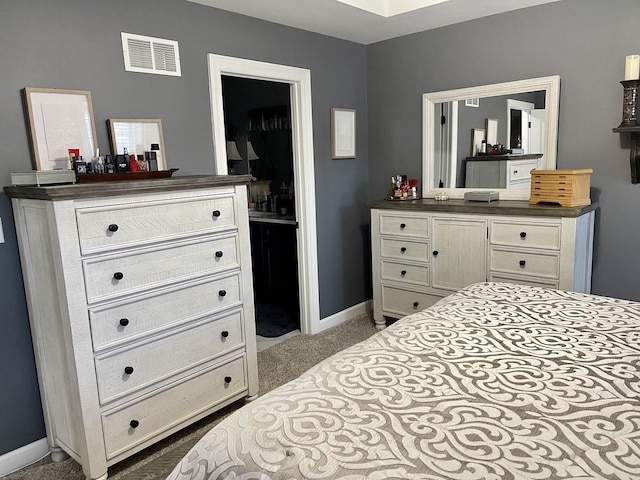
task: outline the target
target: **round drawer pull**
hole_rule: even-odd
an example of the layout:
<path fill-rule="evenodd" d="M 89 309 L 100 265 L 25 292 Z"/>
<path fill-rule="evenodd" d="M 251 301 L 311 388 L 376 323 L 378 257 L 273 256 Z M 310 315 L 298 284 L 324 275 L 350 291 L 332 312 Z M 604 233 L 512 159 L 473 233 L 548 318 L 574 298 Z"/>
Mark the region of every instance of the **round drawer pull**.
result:
<path fill-rule="evenodd" d="M 124 276 L 122 272 L 116 272 L 113 274 L 113 278 L 116 280 L 122 280 Z"/>
<path fill-rule="evenodd" d="M 221 251 L 216 251 L 215 253 L 215 257 L 218 258 L 224 257 L 223 256 L 223 252 Z"/>
<path fill-rule="evenodd" d="M 406 224 L 405 223 L 401 223 L 400 226 L 401 230 L 402 229 L 406 228 Z"/>
<path fill-rule="evenodd" d="M 128 367 L 125 367 L 124 371 L 127 375 L 131 375 L 134 371 L 134 368 L 130 366 L 126 366 Z"/>
<path fill-rule="evenodd" d="M 227 384 L 231 383 L 232 379 L 230 376 L 227 376 L 224 378 L 224 382 Z"/>
<path fill-rule="evenodd" d="M 437 257 L 439 253 L 436 249 L 435 251 L 432 252 L 434 257 Z"/>
<path fill-rule="evenodd" d="M 406 270 L 402 270 L 400 273 L 402 277 L 403 276 L 404 277 L 407 273 L 407 271 Z"/>
<path fill-rule="evenodd" d="M 524 260 L 520 260 L 519 263 L 520 267 L 525 267 L 526 263 L 526 261 Z"/>
<path fill-rule="evenodd" d="M 212 213 L 214 217 L 220 217 L 221 213 L 219 210 L 214 210 Z"/>
<path fill-rule="evenodd" d="M 227 331 L 223 331 L 222 330 L 221 335 L 223 338 L 227 338 L 229 336 L 229 332 Z"/>
<path fill-rule="evenodd" d="M 226 290 L 220 290 L 218 293 L 220 297 L 222 297 L 226 296 L 227 293 Z"/>
<path fill-rule="evenodd" d="M 520 232 L 520 238 L 524 240 L 525 238 L 526 240 L 527 233 L 525 232 Z"/>
<path fill-rule="evenodd" d="M 401 247 L 401 249 L 400 249 L 402 253 L 405 253 L 407 249 L 406 247 Z"/>
<path fill-rule="evenodd" d="M 139 425 L 139 421 L 134 419 L 135 420 L 131 420 L 129 426 L 134 429 L 138 427 Z"/>
<path fill-rule="evenodd" d="M 119 228 L 117 224 L 111 224 L 108 226 L 108 230 L 111 232 L 115 232 L 118 231 Z"/>
<path fill-rule="evenodd" d="M 417 302 L 413 302 L 413 306 L 415 310 L 419 305 L 419 302 L 415 301 Z"/>
<path fill-rule="evenodd" d="M 121 318 L 123 319 L 120 319 L 119 324 L 124 327 L 128 326 L 130 322 L 129 319 L 125 318 Z"/>

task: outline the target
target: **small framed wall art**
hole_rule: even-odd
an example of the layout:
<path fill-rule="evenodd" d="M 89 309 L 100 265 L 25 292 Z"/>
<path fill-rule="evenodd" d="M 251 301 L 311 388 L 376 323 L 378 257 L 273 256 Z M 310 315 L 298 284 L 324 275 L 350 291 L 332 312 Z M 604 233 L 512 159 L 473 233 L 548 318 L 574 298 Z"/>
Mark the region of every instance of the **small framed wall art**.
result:
<path fill-rule="evenodd" d="M 89 159 L 96 153 L 97 140 L 91 97 L 90 91 L 38 88 L 27 87 L 22 90 L 25 113 L 27 120 L 30 145 L 35 170 L 70 170 L 69 150 L 79 151 L 79 154 Z"/>
<path fill-rule="evenodd" d="M 332 159 L 344 159 L 356 157 L 356 109 L 331 108 L 331 155 Z"/>
<path fill-rule="evenodd" d="M 472 129 L 471 150 L 471 157 L 479 156 L 477 155 L 481 152 L 482 141 L 486 141 L 485 134 L 485 129 L 474 128 Z"/>
<path fill-rule="evenodd" d="M 494 145 L 497 143 L 498 129 L 498 119 L 494 118 L 486 118 L 486 140 L 488 145 Z"/>

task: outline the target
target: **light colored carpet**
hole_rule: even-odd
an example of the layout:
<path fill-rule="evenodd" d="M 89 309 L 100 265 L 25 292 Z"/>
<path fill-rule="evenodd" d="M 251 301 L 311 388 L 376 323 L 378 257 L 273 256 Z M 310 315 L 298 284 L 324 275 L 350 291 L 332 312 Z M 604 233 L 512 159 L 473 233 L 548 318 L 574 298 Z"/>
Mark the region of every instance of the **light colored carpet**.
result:
<path fill-rule="evenodd" d="M 258 353 L 260 393 L 265 393 L 297 377 L 322 360 L 346 348 L 367 338 L 376 332 L 373 320 L 366 314 L 315 335 L 297 335 Z M 109 473 L 109 480 L 147 480 L 164 479 L 177 463 L 204 434 L 222 419 L 243 405 L 245 401 L 239 401 L 201 420 L 154 445 L 111 467 Z M 48 457 L 42 461 L 6 476 L 2 480 L 84 480 L 84 476 L 79 465 L 71 459 L 58 463 L 52 463 Z"/>

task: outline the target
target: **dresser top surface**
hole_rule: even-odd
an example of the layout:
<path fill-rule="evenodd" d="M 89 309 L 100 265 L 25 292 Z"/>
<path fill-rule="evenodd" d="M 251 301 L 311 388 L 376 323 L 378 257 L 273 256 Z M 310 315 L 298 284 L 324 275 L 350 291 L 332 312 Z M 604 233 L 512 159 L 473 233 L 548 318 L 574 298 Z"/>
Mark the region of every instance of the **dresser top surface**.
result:
<path fill-rule="evenodd" d="M 163 192 L 249 184 L 252 177 L 248 175 L 195 175 L 193 176 L 180 176 L 165 178 L 137 180 L 94 182 L 77 184 L 52 185 L 8 186 L 4 187 L 5 194 L 13 198 L 26 198 L 44 200 L 69 200 L 122 195 Z"/>
<path fill-rule="evenodd" d="M 390 209 L 402 211 L 414 211 L 460 213 L 475 214 L 531 216 L 540 217 L 577 217 L 599 208 L 597 203 L 580 207 L 564 207 L 553 204 L 544 204 L 530 205 L 527 201 L 517 200 L 501 200 L 489 202 L 476 202 L 454 199 L 443 201 L 432 199 L 405 200 L 404 201 L 384 200 L 369 202 L 369 207 L 373 209 Z"/>

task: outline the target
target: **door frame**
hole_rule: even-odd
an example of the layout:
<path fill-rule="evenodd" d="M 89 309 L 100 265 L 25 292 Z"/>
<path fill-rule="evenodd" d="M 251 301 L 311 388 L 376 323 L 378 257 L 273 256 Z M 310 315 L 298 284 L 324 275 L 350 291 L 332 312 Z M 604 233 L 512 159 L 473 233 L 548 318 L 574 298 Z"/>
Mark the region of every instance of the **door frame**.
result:
<path fill-rule="evenodd" d="M 302 333 L 314 334 L 320 331 L 319 285 L 318 274 L 314 159 L 311 84 L 311 70 L 294 67 L 214 54 L 208 54 L 211 115 L 212 120 L 215 173 L 221 175 L 228 175 L 222 89 L 222 75 L 290 84 L 292 143 L 296 216 L 298 224 L 297 235 L 300 312 L 300 325 Z"/>

